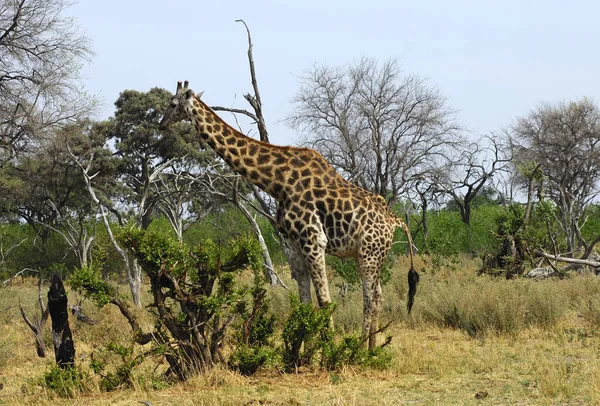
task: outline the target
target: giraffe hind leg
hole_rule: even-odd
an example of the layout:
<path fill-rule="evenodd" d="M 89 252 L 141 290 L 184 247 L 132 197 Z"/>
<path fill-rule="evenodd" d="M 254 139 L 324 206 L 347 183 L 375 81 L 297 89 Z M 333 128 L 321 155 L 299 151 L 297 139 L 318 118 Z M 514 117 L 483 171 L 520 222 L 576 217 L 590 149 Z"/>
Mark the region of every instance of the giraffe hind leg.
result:
<path fill-rule="evenodd" d="M 376 264 L 372 264 L 367 260 L 359 260 L 358 264 L 362 280 L 363 288 L 363 320 L 362 333 L 364 338 L 368 340 L 368 346 L 369 350 L 373 350 L 376 346 L 376 336 L 379 326 L 379 318 L 382 306 L 382 292 L 379 273 L 380 269 Z"/>
<path fill-rule="evenodd" d="M 285 248 L 288 254 L 289 263 L 292 277 L 297 282 L 298 286 L 300 300 L 304 304 L 312 303 L 311 288 L 311 275 L 306 262 L 304 259 L 302 251 L 298 245 L 286 239 L 285 242 Z"/>

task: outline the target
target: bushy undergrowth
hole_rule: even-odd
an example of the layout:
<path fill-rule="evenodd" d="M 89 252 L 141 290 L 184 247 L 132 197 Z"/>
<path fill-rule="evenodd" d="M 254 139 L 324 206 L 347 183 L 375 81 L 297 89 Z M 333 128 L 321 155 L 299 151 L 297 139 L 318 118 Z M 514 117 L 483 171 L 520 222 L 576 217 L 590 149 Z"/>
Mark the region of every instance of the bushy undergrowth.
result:
<path fill-rule="evenodd" d="M 282 336 L 284 344 L 283 347 L 283 360 L 285 367 L 289 370 L 302 366 L 310 365 L 314 356 L 318 353 L 322 353 L 332 344 L 334 337 L 334 333 L 330 326 L 332 314 L 335 309 L 335 305 L 330 305 L 321 309 L 316 309 L 311 305 L 301 304 L 297 297 L 291 296 L 292 311 L 283 329 Z"/>
<path fill-rule="evenodd" d="M 53 392 L 58 396 L 62 398 L 71 398 L 77 395 L 85 392 L 89 390 L 89 376 L 79 368 L 70 368 L 72 367 L 63 368 L 53 365 L 45 373 L 40 382 L 41 386 L 46 388 Z"/>
<path fill-rule="evenodd" d="M 422 275 L 414 311 L 409 317 L 405 309 L 407 259 L 402 257 L 392 268 L 390 283 L 384 287 L 384 307 L 381 318 L 382 325 L 392 320 L 404 328 L 438 328 L 442 331 L 457 330 L 476 339 L 517 339 L 523 332 L 528 336 L 528 330 L 550 332 L 550 336 L 565 340 L 587 340 L 593 343 L 600 328 L 600 280 L 594 276 L 574 275 L 569 279 L 536 281 L 519 278 L 508 280 L 476 275 L 477 262 L 471 258 L 459 257 L 452 263 L 445 263 L 434 269 L 430 260 L 418 257 L 415 265 Z M 335 336 L 326 329 L 331 313 L 301 304 L 296 297 L 290 300 L 289 292 L 282 289 L 266 289 L 255 285 L 246 292 L 255 296 L 245 308 L 237 307 L 240 323 L 232 325 L 232 334 L 226 342 L 227 366 L 243 375 L 251 375 L 262 370 L 297 372 L 296 366 L 325 369 L 337 374 L 348 365 L 384 370 L 404 358 L 396 355 L 398 344 L 393 336 L 390 346 L 369 353 L 357 332 L 360 328 L 362 300 L 360 289 L 349 291 L 342 301 L 339 292 L 331 291 L 337 306 L 333 314 L 336 327 Z M 88 361 L 81 362 L 71 375 L 58 371 L 40 372 L 34 383 L 59 397 L 77 397 L 82 394 L 126 388 L 148 390 L 165 388 L 169 383 L 161 377 L 167 366 L 157 359 L 136 358 L 146 347 L 132 351 L 123 328 L 128 325 L 121 323 L 121 331 L 102 334 L 109 325 L 116 324 L 117 311 L 92 314 L 99 322 L 96 326 L 74 325 L 76 345 L 82 345 Z M 16 284 L 3 291 L 22 290 L 29 301 L 35 303 L 35 288 Z M 0 356 L 4 351 L 9 358 L 15 345 L 6 335 L 0 343 Z M 417 368 L 443 368 L 443 363 L 430 359 Z M 402 343 L 401 348 L 416 350 L 422 345 L 432 345 L 437 342 L 427 336 L 422 343 L 413 348 Z M 0 293 L 0 306 L 13 302 Z M 347 329 L 340 328 L 340 319 L 347 323 Z M 240 275 L 247 283 L 252 275 Z M 6 324 L 15 320 L 0 319 L 0 323 Z M 99 374 L 93 374 L 89 368 L 96 368 Z M 356 334 L 344 335 L 344 330 L 351 331 Z M 144 323 L 147 327 L 152 324 L 148 318 Z M 251 318 L 254 323 L 243 323 Z M 335 276 L 332 285 L 339 279 Z M 96 363 L 90 363 L 92 357 Z"/>
<path fill-rule="evenodd" d="M 290 295 L 290 311 L 279 334 L 281 339 L 277 345 L 265 344 L 273 342 L 270 338 L 264 343 L 246 343 L 236 346 L 229 361 L 229 366 L 244 375 L 251 375 L 255 373 L 261 368 L 270 368 L 290 372 L 295 371 L 301 367 L 318 367 L 330 371 L 335 371 L 349 365 L 358 365 L 378 369 L 384 369 L 390 366 L 392 358 L 390 353 L 380 346 L 373 351 L 366 350 L 366 339 L 358 335 L 345 335 L 337 333 L 331 329 L 330 321 L 336 307 L 331 305 L 321 309 L 309 304 L 302 304 L 296 296 Z"/>

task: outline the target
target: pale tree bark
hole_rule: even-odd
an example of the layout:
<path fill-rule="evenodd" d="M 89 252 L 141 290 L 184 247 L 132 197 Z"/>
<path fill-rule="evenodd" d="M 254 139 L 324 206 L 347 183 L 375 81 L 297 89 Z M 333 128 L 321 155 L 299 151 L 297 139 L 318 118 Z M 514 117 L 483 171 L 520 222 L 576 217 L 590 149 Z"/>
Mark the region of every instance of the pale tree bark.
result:
<path fill-rule="evenodd" d="M 64 240 L 75 255 L 79 263 L 79 267 L 83 267 L 87 266 L 91 256 L 92 245 L 95 239 L 95 235 L 89 234 L 86 224 L 85 219 L 82 218 L 74 219 L 70 217 L 68 218 L 62 215 L 53 202 L 49 200 L 48 202 L 53 208 L 56 213 L 59 226 L 54 226 L 41 221 L 36 222 L 60 235 Z"/>
<path fill-rule="evenodd" d="M 166 217 L 174 231 L 179 242 L 183 242 L 183 232 L 194 223 L 199 221 L 211 213 L 213 204 L 207 206 L 206 210 L 199 212 L 192 218 L 188 217 L 187 221 L 184 225 L 184 217 L 198 186 L 204 183 L 204 179 L 213 176 L 213 171 L 215 174 L 217 165 L 210 165 L 203 168 L 199 171 L 177 169 L 173 166 L 160 177 L 158 181 L 153 183 L 157 209 Z"/>
<path fill-rule="evenodd" d="M 98 206 L 101 218 L 106 230 L 111 243 L 122 259 L 125 267 L 126 275 L 133 303 L 138 307 L 141 307 L 141 299 L 140 295 L 141 285 L 141 269 L 134 258 L 130 258 L 128 254 L 118 243 L 114 235 L 110 226 L 108 210 L 98 197 L 92 183 L 93 178 L 97 176 L 98 173 L 91 175 L 89 174 L 93 160 L 93 153 L 88 163 L 85 167 L 76 156 L 71 151 L 67 144 L 67 147 L 73 159 L 81 169 L 87 190 L 93 202 Z"/>
<path fill-rule="evenodd" d="M 265 241 L 255 216 L 252 215 L 240 201 L 237 191 L 237 182 L 239 179 L 237 177 L 233 189 L 233 202 L 243 214 L 250 224 L 257 238 L 260 245 L 264 260 L 264 266 L 267 270 L 270 280 L 270 285 L 274 287 L 278 285 L 288 289 L 285 284 L 277 274 L 275 270 Z"/>
<path fill-rule="evenodd" d="M 42 293 L 41 284 L 41 277 L 38 281 L 38 304 L 40 308 L 41 317 L 35 316 L 32 321 L 30 321 L 21 305 L 19 305 L 20 312 L 25 322 L 35 335 L 36 342 L 35 343 L 37 355 L 42 358 L 46 357 L 44 335 L 44 330 L 47 319 L 49 315 L 49 309 L 45 306 Z"/>
<path fill-rule="evenodd" d="M 600 262 L 591 260 L 566 257 L 558 255 L 554 255 L 546 253 L 542 251 L 536 251 L 536 255 L 540 257 L 568 263 L 572 264 L 585 265 L 596 268 L 600 268 Z"/>
<path fill-rule="evenodd" d="M 163 195 L 163 197 L 157 205 L 158 210 L 166 217 L 174 231 L 179 242 L 183 243 L 183 236 L 184 228 L 183 221 L 185 209 L 185 204 L 193 186 L 193 182 L 187 179 L 184 180 L 181 174 L 173 172 L 165 175 L 172 179 L 168 182 L 165 178 L 161 178 L 159 182 L 155 184 L 155 195 Z"/>
<path fill-rule="evenodd" d="M 29 238 L 25 238 L 20 241 L 16 243 L 10 244 L 10 246 L 5 246 L 5 240 L 7 236 L 3 231 L 0 235 L 0 270 L 6 270 L 6 262 L 11 253 L 21 245 L 26 242 Z"/>
<path fill-rule="evenodd" d="M 533 204 L 535 188 L 535 183 L 540 180 L 541 176 L 541 164 L 533 162 L 530 168 L 523 168 L 521 172 L 523 176 L 527 179 L 527 198 L 524 217 L 523 222 L 523 231 L 526 230 L 530 220 Z"/>
<path fill-rule="evenodd" d="M 236 20 L 236 22 L 240 22 L 245 25 L 248 41 L 248 59 L 252 85 L 254 94 L 245 94 L 244 97 L 252 107 L 254 113 L 243 109 L 235 109 L 218 106 L 211 107 L 217 111 L 226 111 L 235 114 L 242 114 L 252 119 L 257 125 L 261 142 L 269 143 L 269 137 L 264 118 L 262 108 L 262 102 L 260 96 L 256 74 L 252 50 L 253 46 L 249 29 L 246 23 L 242 20 Z M 308 292 L 304 287 L 307 283 L 300 283 L 300 280 L 305 281 L 305 277 L 301 278 L 297 275 L 309 275 L 308 270 L 302 261 L 294 257 L 299 255 L 299 250 L 283 249 L 292 272 L 292 276 L 298 281 L 301 292 L 301 297 L 310 301 L 310 284 L 308 284 Z M 272 262 L 261 232 L 255 220 L 243 206 L 238 205 L 243 214 L 249 221 L 254 230 L 261 245 L 265 262 L 271 281 L 271 286 L 280 285 L 287 289 L 286 286 L 276 273 L 273 267 Z M 267 218 L 274 229 L 277 230 L 275 219 L 273 206 L 266 201 L 263 193 L 256 187 L 252 187 L 253 194 L 261 206 L 260 212 Z M 292 245 L 291 241 L 284 241 L 284 247 L 288 247 Z M 280 234 L 281 240 L 285 239 Z"/>

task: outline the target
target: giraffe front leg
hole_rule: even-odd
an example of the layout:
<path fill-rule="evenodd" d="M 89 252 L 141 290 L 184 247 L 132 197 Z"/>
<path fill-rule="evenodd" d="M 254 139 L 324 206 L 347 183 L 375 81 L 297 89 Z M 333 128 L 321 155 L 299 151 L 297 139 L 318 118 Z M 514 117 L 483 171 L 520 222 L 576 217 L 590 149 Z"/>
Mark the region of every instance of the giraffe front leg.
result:
<path fill-rule="evenodd" d="M 313 262 L 308 261 L 308 266 L 315 290 L 319 307 L 322 308 L 331 303 L 330 293 L 329 292 L 328 281 L 325 268 L 325 253 L 323 249 L 322 260 L 318 260 Z M 333 315 L 329 319 L 329 327 L 333 332 L 334 329 Z"/>
<path fill-rule="evenodd" d="M 363 277 L 363 316 L 362 335 L 364 339 L 368 338 L 369 346 L 371 350 L 372 340 L 375 346 L 375 339 L 371 336 L 372 328 L 372 324 L 374 313 L 374 299 L 373 281 L 371 278 L 367 278 Z"/>
<path fill-rule="evenodd" d="M 290 263 L 290 267 L 292 278 L 297 281 L 298 287 L 299 295 L 301 303 L 306 304 L 312 303 L 311 286 L 311 278 L 310 273 L 306 265 L 303 261 L 294 261 L 294 263 Z"/>
<path fill-rule="evenodd" d="M 331 303 L 331 301 L 326 270 L 325 261 L 327 238 L 322 230 L 318 228 L 308 228 L 306 235 L 306 242 L 301 247 L 303 252 L 307 267 L 310 273 L 317 298 L 318 306 L 322 308 Z M 330 321 L 330 328 L 334 329 L 333 319 L 331 316 Z"/>
<path fill-rule="evenodd" d="M 317 254 L 315 258 L 312 257 L 308 259 L 307 266 L 310 273 L 317 298 L 317 300 L 319 307 L 323 307 L 332 302 L 331 301 L 328 284 L 328 279 L 326 274 L 325 259 L 325 252 L 323 249 L 322 252 Z"/>

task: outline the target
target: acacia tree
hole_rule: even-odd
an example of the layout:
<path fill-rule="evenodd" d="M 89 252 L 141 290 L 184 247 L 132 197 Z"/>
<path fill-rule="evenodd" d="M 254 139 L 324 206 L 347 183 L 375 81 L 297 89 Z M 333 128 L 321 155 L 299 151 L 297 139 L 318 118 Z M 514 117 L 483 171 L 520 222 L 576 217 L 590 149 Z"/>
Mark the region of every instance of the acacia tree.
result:
<path fill-rule="evenodd" d="M 118 162 L 118 174 L 120 187 L 124 189 L 119 194 L 123 203 L 128 207 L 136 207 L 135 224 L 145 230 L 153 219 L 153 212 L 160 197 L 155 192 L 154 184 L 159 181 L 165 169 L 180 161 L 196 157 L 200 151 L 200 145 L 192 135 L 191 124 L 182 122 L 165 132 L 158 131 L 159 120 L 171 97 L 171 93 L 163 89 L 155 88 L 146 93 L 133 90 L 124 90 L 115 103 L 117 109 L 108 129 L 108 139 L 115 141 L 115 156 Z"/>
<path fill-rule="evenodd" d="M 40 140 L 51 133 L 56 127 L 88 115 L 95 105 L 95 100 L 85 95 L 79 82 L 80 65 L 92 56 L 87 37 L 80 33 L 74 19 L 68 17 L 64 14 L 71 3 L 67 0 L 5 0 L 0 3 L 0 167 L 24 152 L 31 152 Z"/>
<path fill-rule="evenodd" d="M 585 258 L 590 255 L 595 244 L 600 241 L 600 233 L 589 242 L 582 236 L 581 228 L 590 204 L 600 193 L 600 111 L 597 105 L 588 99 L 584 98 L 577 101 L 552 104 L 543 104 L 532 110 L 527 116 L 519 117 L 506 134 L 511 149 L 515 158 L 513 163 L 522 167 L 534 165 L 541 171 L 543 192 L 557 207 L 557 219 L 564 235 L 564 244 L 569 258 L 578 252 Z"/>
<path fill-rule="evenodd" d="M 396 200 L 411 187 L 412 182 L 422 178 L 423 173 L 429 171 L 433 161 L 443 158 L 445 149 L 456 145 L 460 139 L 454 113 L 446 104 L 446 100 L 437 89 L 428 87 L 424 80 L 415 75 L 404 75 L 396 59 L 390 59 L 380 65 L 373 59 L 362 58 L 359 62 L 344 66 L 332 67 L 315 65 L 301 77 L 301 86 L 294 99 L 295 111 L 286 118 L 291 127 L 304 131 L 304 143 L 316 149 L 349 180 L 392 201 Z"/>
<path fill-rule="evenodd" d="M 134 303 L 140 307 L 141 270 L 136 260 L 120 247 L 110 228 L 109 213 L 113 214 L 121 226 L 130 221 L 134 226 L 145 230 L 153 219 L 153 212 L 159 200 L 165 196 L 158 194 L 155 185 L 161 181 L 164 170 L 177 162 L 195 155 L 200 149 L 191 136 L 191 125 L 184 123 L 180 123 L 167 132 L 159 132 L 158 127 L 161 111 L 165 109 L 171 96 L 169 92 L 163 89 L 154 88 L 145 93 L 132 90 L 123 91 L 115 103 L 116 107 L 115 117 L 105 122 L 96 124 L 89 135 L 103 141 L 101 152 L 95 149 L 86 150 L 82 149 L 77 153 L 70 151 L 72 156 L 78 164 L 90 197 L 100 210 L 101 217 L 113 245 L 122 258 Z M 108 159 L 115 169 L 113 177 L 104 176 L 101 169 L 95 170 L 104 159 Z M 114 140 L 114 150 L 111 144 Z M 99 155 L 104 158 L 99 161 Z"/>

